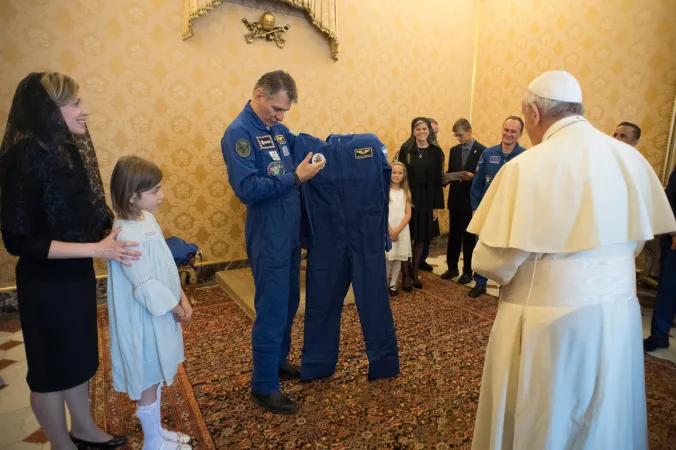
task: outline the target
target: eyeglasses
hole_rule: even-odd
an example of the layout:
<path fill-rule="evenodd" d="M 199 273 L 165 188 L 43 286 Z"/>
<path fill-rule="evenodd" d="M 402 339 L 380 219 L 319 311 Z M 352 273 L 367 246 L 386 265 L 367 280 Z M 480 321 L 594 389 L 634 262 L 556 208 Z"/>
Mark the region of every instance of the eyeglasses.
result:
<path fill-rule="evenodd" d="M 466 131 L 462 133 L 454 133 L 453 135 L 457 138 L 459 138 L 463 136 L 468 132 Z"/>

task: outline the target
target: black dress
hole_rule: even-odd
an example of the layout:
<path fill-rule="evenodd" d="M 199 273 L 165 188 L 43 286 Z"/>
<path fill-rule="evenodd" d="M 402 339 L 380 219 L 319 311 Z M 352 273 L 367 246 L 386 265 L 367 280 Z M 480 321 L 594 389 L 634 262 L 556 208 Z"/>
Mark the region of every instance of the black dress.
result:
<path fill-rule="evenodd" d="M 39 83 L 40 74 L 33 74 L 21 82 L 14 99 L 0 153 L 0 221 L 3 241 L 9 253 L 19 257 L 16 269 L 17 291 L 20 318 L 26 350 L 28 368 L 27 381 L 31 391 L 44 393 L 65 390 L 82 384 L 94 375 L 98 366 L 98 348 L 96 306 L 96 282 L 92 259 L 47 259 L 52 241 L 81 243 L 98 242 L 111 231 L 113 215 L 106 205 L 96 157 L 88 134 L 74 141 L 54 104 Z"/>
<path fill-rule="evenodd" d="M 442 183 L 443 161 L 443 153 L 440 148 L 432 144 L 423 149 L 418 149 L 414 141 L 412 145 L 404 144 L 399 153 L 398 159 L 406 166 L 409 185 L 411 190 L 412 204 L 412 216 L 409 224 L 412 240 L 427 243 L 440 234 L 438 219 L 433 221 L 433 209 L 444 209 L 444 201 Z"/>

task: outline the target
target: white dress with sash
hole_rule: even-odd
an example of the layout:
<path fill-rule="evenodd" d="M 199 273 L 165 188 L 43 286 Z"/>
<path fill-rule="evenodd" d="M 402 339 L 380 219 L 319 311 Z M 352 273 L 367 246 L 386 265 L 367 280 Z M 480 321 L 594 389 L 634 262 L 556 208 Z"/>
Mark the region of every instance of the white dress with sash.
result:
<path fill-rule="evenodd" d="M 474 253 L 473 266 L 478 273 L 503 285 L 498 312 L 489 338 L 472 450 L 519 450 L 642 450 L 648 448 L 641 319 L 640 309 L 636 296 L 634 254 L 639 247 L 634 241 L 571 254 L 535 254 L 513 249 L 495 249 L 480 243 Z"/>

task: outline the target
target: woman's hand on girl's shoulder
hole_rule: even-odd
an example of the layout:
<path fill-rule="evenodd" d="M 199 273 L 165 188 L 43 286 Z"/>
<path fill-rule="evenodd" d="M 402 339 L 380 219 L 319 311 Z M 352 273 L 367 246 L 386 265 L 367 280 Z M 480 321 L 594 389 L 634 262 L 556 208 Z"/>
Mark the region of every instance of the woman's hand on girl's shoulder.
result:
<path fill-rule="evenodd" d="M 95 244 L 94 256 L 100 258 L 116 261 L 124 265 L 131 266 L 128 260 L 140 260 L 141 252 L 137 250 L 134 250 L 130 247 L 137 247 L 139 243 L 131 241 L 118 241 L 117 237 L 122 230 L 122 227 L 119 227 L 114 230 L 105 238 L 101 241 Z"/>

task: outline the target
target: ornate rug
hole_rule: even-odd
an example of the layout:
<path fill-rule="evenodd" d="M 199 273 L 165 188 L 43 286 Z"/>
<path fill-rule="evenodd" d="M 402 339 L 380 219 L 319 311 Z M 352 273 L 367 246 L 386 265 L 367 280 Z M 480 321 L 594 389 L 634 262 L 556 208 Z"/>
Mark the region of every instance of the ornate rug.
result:
<path fill-rule="evenodd" d="M 485 350 L 491 325 L 497 309 L 497 300 L 486 296 L 476 300 L 466 297 L 467 288 L 423 273 L 424 290 L 396 296 L 391 301 L 398 334 L 402 375 L 396 379 L 366 382 L 367 364 L 358 316 L 354 305 L 345 306 L 342 318 L 341 351 L 336 374 L 331 379 L 307 383 L 283 382 L 282 388 L 302 405 L 294 416 L 279 416 L 264 412 L 249 401 L 249 384 L 251 369 L 251 321 L 219 287 L 202 288 L 195 293 L 198 302 L 193 319 L 185 328 L 186 362 L 173 387 L 165 390 L 163 412 L 168 423 L 198 439 L 200 448 L 235 449 L 470 449 Z M 650 448 L 656 450 L 676 449 L 676 365 L 650 357 L 645 357 Z M 112 391 L 110 376 L 102 378 L 100 369 L 93 393 L 97 421 L 104 418 L 113 432 L 125 432 L 132 437 L 131 448 L 138 448 L 140 427 L 133 414 L 134 405 Z M 292 361 L 299 362 L 302 342 L 303 318 L 298 316 L 293 327 Z M 104 309 L 99 314 L 101 328 L 108 327 Z M 107 336 L 107 331 L 100 334 L 102 342 Z"/>

